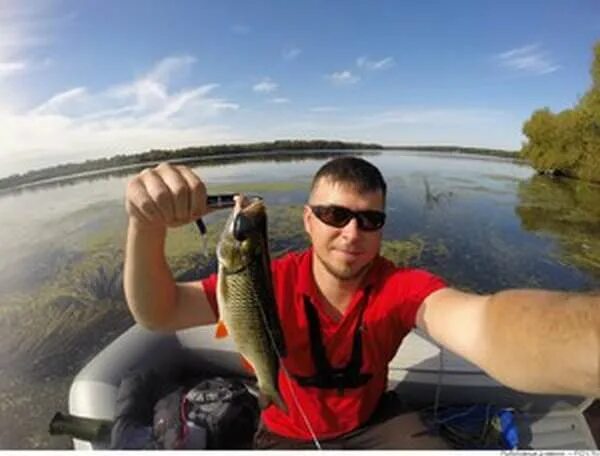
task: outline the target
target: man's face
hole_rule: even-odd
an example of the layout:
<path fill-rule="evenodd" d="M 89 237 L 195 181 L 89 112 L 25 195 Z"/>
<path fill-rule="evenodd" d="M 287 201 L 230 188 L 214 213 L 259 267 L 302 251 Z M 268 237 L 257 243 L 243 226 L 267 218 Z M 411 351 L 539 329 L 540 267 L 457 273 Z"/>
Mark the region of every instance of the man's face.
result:
<path fill-rule="evenodd" d="M 342 228 L 336 228 L 328 225 L 318 219 L 309 207 L 305 205 L 304 212 L 304 221 L 305 229 L 311 239 L 316 259 L 325 269 L 329 273 L 339 280 L 350 280 L 359 278 L 379 252 L 382 238 L 382 230 L 372 231 L 364 231 L 359 229 L 355 218 Z M 311 195 L 309 205 L 335 205 L 342 206 L 355 211 L 366 210 L 384 211 L 384 199 L 381 191 L 361 193 L 347 184 L 333 182 L 325 178 L 319 180 Z"/>

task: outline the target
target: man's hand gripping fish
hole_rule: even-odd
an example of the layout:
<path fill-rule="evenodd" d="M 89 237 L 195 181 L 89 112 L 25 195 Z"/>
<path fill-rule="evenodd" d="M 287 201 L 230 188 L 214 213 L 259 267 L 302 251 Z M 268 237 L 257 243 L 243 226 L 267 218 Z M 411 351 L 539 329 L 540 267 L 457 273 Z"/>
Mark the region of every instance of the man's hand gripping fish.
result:
<path fill-rule="evenodd" d="M 227 222 L 217 247 L 217 255 L 219 264 L 217 296 L 220 318 L 217 327 L 217 337 L 223 337 L 230 334 L 243 358 L 252 368 L 258 380 L 259 396 L 259 406 L 264 409 L 272 403 L 287 412 L 287 408 L 278 391 L 277 382 L 281 356 L 285 356 L 284 341 L 273 293 L 267 237 L 267 220 L 265 206 L 261 198 L 248 199 L 239 195 L 232 213 Z"/>

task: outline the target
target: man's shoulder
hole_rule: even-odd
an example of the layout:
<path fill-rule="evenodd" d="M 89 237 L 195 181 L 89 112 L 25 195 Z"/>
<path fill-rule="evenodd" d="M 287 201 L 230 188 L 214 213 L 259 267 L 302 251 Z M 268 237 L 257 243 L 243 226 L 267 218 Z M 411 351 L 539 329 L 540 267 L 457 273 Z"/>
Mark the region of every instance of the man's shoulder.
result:
<path fill-rule="evenodd" d="M 378 260 L 377 277 L 388 285 L 396 286 L 405 285 L 413 285 L 432 282 L 444 282 L 443 279 L 434 273 L 426 269 L 418 267 L 398 265 L 381 255 Z"/>
<path fill-rule="evenodd" d="M 310 249 L 304 249 L 306 250 L 293 251 L 285 253 L 272 260 L 271 265 L 272 270 L 277 272 L 282 271 L 287 271 L 292 270 L 296 271 L 304 265 L 306 265 L 309 259 Z"/>

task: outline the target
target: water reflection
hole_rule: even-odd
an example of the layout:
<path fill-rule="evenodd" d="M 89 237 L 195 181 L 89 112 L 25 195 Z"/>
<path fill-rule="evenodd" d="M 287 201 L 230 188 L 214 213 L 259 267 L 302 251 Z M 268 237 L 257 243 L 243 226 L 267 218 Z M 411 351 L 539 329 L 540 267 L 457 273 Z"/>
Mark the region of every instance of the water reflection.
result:
<path fill-rule="evenodd" d="M 535 176 L 530 179 L 519 183 L 518 190 L 519 202 L 515 208 L 515 212 L 521 220 L 521 225 L 525 230 L 548 235 L 557 240 L 559 247 L 558 252 L 553 252 L 559 261 L 567 265 L 579 267 L 600 278 L 600 186 L 571 179 L 542 176 Z"/>

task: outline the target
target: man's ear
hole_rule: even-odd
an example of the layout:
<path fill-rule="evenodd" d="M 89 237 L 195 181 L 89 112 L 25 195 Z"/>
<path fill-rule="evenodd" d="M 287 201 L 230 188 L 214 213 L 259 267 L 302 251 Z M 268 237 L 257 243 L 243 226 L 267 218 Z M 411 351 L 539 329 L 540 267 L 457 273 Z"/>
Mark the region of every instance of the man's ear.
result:
<path fill-rule="evenodd" d="M 313 215 L 311 210 L 308 205 L 304 206 L 303 216 L 303 220 L 305 232 L 310 236 L 311 234 L 311 229 L 310 220 L 312 216 Z"/>

